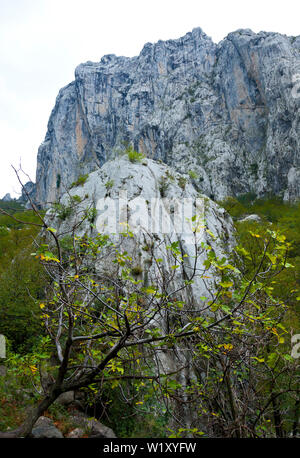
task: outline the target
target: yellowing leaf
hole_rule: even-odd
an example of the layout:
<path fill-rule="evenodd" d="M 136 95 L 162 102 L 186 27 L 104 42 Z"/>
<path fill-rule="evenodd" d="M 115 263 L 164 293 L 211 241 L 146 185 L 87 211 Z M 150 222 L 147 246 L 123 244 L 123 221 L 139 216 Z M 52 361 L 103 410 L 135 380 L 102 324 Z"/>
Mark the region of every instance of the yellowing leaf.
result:
<path fill-rule="evenodd" d="M 156 292 L 156 290 L 150 287 L 146 289 L 146 293 L 149 294 L 155 294 Z"/>
<path fill-rule="evenodd" d="M 227 351 L 231 351 L 233 349 L 233 345 L 231 344 L 225 344 L 223 345 L 224 349 L 226 349 Z"/>
<path fill-rule="evenodd" d="M 252 357 L 251 358 L 256 360 L 260 363 L 263 363 L 264 362 L 264 358 Z"/>
<path fill-rule="evenodd" d="M 250 236 L 252 236 L 256 238 L 259 238 L 262 237 L 258 234 L 254 233 L 251 231 L 248 232 L 252 235 Z"/>
<path fill-rule="evenodd" d="M 233 282 L 221 282 L 220 285 L 221 286 L 224 288 L 228 288 L 232 286 L 233 286 Z"/>

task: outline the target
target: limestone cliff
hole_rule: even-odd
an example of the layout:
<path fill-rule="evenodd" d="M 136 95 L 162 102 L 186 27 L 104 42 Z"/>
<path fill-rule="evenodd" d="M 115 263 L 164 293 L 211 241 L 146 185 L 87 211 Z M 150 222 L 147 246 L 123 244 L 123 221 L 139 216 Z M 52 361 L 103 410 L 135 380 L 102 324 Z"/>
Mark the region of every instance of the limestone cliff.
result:
<path fill-rule="evenodd" d="M 181 174 L 175 172 L 172 168 L 149 159 L 132 164 L 126 155 L 107 162 L 97 171 L 90 173 L 84 184 L 75 186 L 62 196 L 59 211 L 55 208 L 48 211 L 48 216 L 53 215 L 54 221 L 50 223 L 61 233 L 67 233 L 75 226 L 77 235 L 89 234 L 94 235 L 98 232 L 117 238 L 118 242 L 130 253 L 139 271 L 138 276 L 143 279 L 143 283 L 156 284 L 161 275 L 160 266 L 153 260 L 160 257 L 166 273 L 172 271 L 172 285 L 176 290 L 182 288 L 186 280 L 193 275 L 193 285 L 184 289 L 184 301 L 199 309 L 199 298 L 205 295 L 209 296 L 215 285 L 214 275 L 210 275 L 211 281 L 203 279 L 205 268 L 203 263 L 207 258 L 208 250 L 203 246 L 209 246 L 220 258 L 229 253 L 235 244 L 233 223 L 228 213 L 209 198 L 197 192 L 190 179 L 183 181 Z M 185 260 L 183 268 L 173 271 L 174 258 L 172 252 L 167 248 L 173 243 L 179 243 L 180 251 Z M 99 272 L 105 269 L 118 269 L 112 274 L 116 277 L 119 266 L 106 260 L 104 266 L 102 259 L 94 265 Z M 121 237 L 127 226 L 133 234 L 133 238 Z"/>
<path fill-rule="evenodd" d="M 300 37 L 289 37 L 275 33 L 260 32 L 256 34 L 249 30 L 239 30 L 230 34 L 220 44 L 216 44 L 198 28 L 178 39 L 146 44 L 138 57 L 129 58 L 106 55 L 97 63 L 88 62 L 77 67 L 74 81 L 60 91 L 48 123 L 48 131 L 38 153 L 36 199 L 43 204 L 56 199 L 68 185 L 81 175 L 95 170 L 130 145 L 150 158 L 160 159 L 184 174 L 190 173 L 198 190 L 216 199 L 221 199 L 226 196 L 254 192 L 260 196 L 273 192 L 289 200 L 300 196 L 300 94 L 298 90 L 300 78 Z"/>

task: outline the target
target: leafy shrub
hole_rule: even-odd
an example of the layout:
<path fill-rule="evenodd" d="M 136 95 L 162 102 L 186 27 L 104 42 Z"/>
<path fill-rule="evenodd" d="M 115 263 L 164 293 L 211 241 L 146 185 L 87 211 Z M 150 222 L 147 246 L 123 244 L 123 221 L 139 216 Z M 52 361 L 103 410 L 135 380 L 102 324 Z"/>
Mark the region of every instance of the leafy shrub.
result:
<path fill-rule="evenodd" d="M 131 270 L 131 273 L 136 276 L 141 275 L 143 271 L 142 267 L 140 265 L 136 265 L 138 266 L 134 266 Z"/>
<path fill-rule="evenodd" d="M 11 214 L 15 213 L 17 211 L 22 211 L 24 208 L 24 204 L 19 202 L 15 200 L 9 201 L 4 201 L 0 199 L 0 208 L 6 211 Z"/>
<path fill-rule="evenodd" d="M 106 189 L 108 190 L 112 188 L 114 184 L 114 180 L 110 180 L 106 182 L 105 185 Z"/>
<path fill-rule="evenodd" d="M 58 218 L 64 221 L 65 220 L 71 216 L 73 212 L 73 209 L 71 205 L 67 205 L 60 203 L 54 203 L 53 205 L 53 209 L 54 209 Z"/>
<path fill-rule="evenodd" d="M 138 163 L 142 162 L 143 159 L 145 159 L 145 155 L 134 150 L 133 149 L 131 146 L 130 148 L 128 148 L 126 152 L 128 156 L 129 161 L 132 163 Z"/>
<path fill-rule="evenodd" d="M 61 184 L 61 175 L 59 174 L 57 174 L 56 186 L 58 190 L 59 189 Z"/>
<path fill-rule="evenodd" d="M 87 209 L 85 213 L 88 221 L 91 223 L 93 223 L 95 220 L 97 216 L 97 210 L 94 206 L 93 208 Z"/>
<path fill-rule="evenodd" d="M 187 182 L 187 179 L 183 177 L 180 177 L 178 180 L 178 184 L 180 187 L 181 188 L 184 190 Z"/>
<path fill-rule="evenodd" d="M 192 170 L 191 170 L 187 173 L 189 173 L 189 177 L 192 179 L 197 179 L 198 177 L 198 176 L 196 172 Z"/>
<path fill-rule="evenodd" d="M 72 183 L 71 182 L 70 188 L 72 188 L 76 187 L 81 186 L 86 183 L 86 182 L 88 178 L 89 174 L 84 174 L 86 175 L 80 175 L 77 180 Z"/>
<path fill-rule="evenodd" d="M 6 225 L 6 216 L 0 217 L 0 225 L 2 228 L 0 232 L 0 333 L 4 334 L 11 342 L 13 349 L 19 352 L 25 352 L 30 349 L 38 335 L 43 334 L 43 328 L 41 327 L 39 303 L 43 296 L 44 292 L 45 278 L 43 269 L 38 260 L 30 256 L 33 250 L 32 245 L 33 240 L 37 235 L 39 228 L 32 226 L 25 226 L 10 218 Z M 19 219 L 39 223 L 38 219 L 32 212 L 25 211 L 23 212 L 14 214 Z"/>
<path fill-rule="evenodd" d="M 167 179 L 167 177 L 161 177 L 158 184 L 159 184 L 159 189 L 160 195 L 161 197 L 165 197 L 167 189 L 168 189 L 169 183 Z"/>

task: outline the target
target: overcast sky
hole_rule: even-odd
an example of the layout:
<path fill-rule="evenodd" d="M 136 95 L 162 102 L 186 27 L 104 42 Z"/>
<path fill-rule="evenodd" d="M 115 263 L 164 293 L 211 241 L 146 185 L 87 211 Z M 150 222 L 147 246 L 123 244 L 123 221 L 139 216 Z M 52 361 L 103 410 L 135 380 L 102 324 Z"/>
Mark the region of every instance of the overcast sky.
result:
<path fill-rule="evenodd" d="M 59 89 L 73 80 L 75 67 L 80 63 L 90 60 L 99 61 L 104 54 L 111 54 L 133 56 L 138 54 L 146 42 L 178 38 L 198 26 L 217 43 L 229 33 L 239 28 L 250 28 L 254 31 L 274 31 L 289 35 L 300 35 L 299 15 L 300 11 L 299 2 L 294 0 L 217 0 L 28 0 L 0 0 L 0 139 L 1 143 L 0 164 L 0 197 L 9 192 L 16 197 L 19 189 L 10 164 L 17 166 L 21 160 L 23 169 L 35 180 L 36 158 L 38 147 L 45 137 L 48 119 L 55 102 Z"/>

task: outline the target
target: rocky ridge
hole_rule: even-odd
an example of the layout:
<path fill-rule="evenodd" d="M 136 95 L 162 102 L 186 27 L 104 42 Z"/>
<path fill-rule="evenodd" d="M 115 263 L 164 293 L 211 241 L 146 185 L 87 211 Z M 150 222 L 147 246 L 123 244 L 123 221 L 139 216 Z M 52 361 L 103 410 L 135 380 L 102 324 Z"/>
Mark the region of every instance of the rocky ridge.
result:
<path fill-rule="evenodd" d="M 261 32 L 256 34 L 249 30 L 239 30 L 230 34 L 217 45 L 201 30 L 197 28 L 178 39 L 145 44 L 139 56 L 131 58 L 106 55 L 97 63 L 88 62 L 77 67 L 74 81 L 60 91 L 49 120 L 47 133 L 38 153 L 36 184 L 36 200 L 42 204 L 56 200 L 66 187 L 80 176 L 95 170 L 130 145 L 150 158 L 159 159 L 186 175 L 190 173 L 199 191 L 217 200 L 228 196 L 252 192 L 260 196 L 273 193 L 292 201 L 300 196 L 300 150 L 299 146 L 300 112 L 300 37 L 290 37 L 276 33 Z"/>

